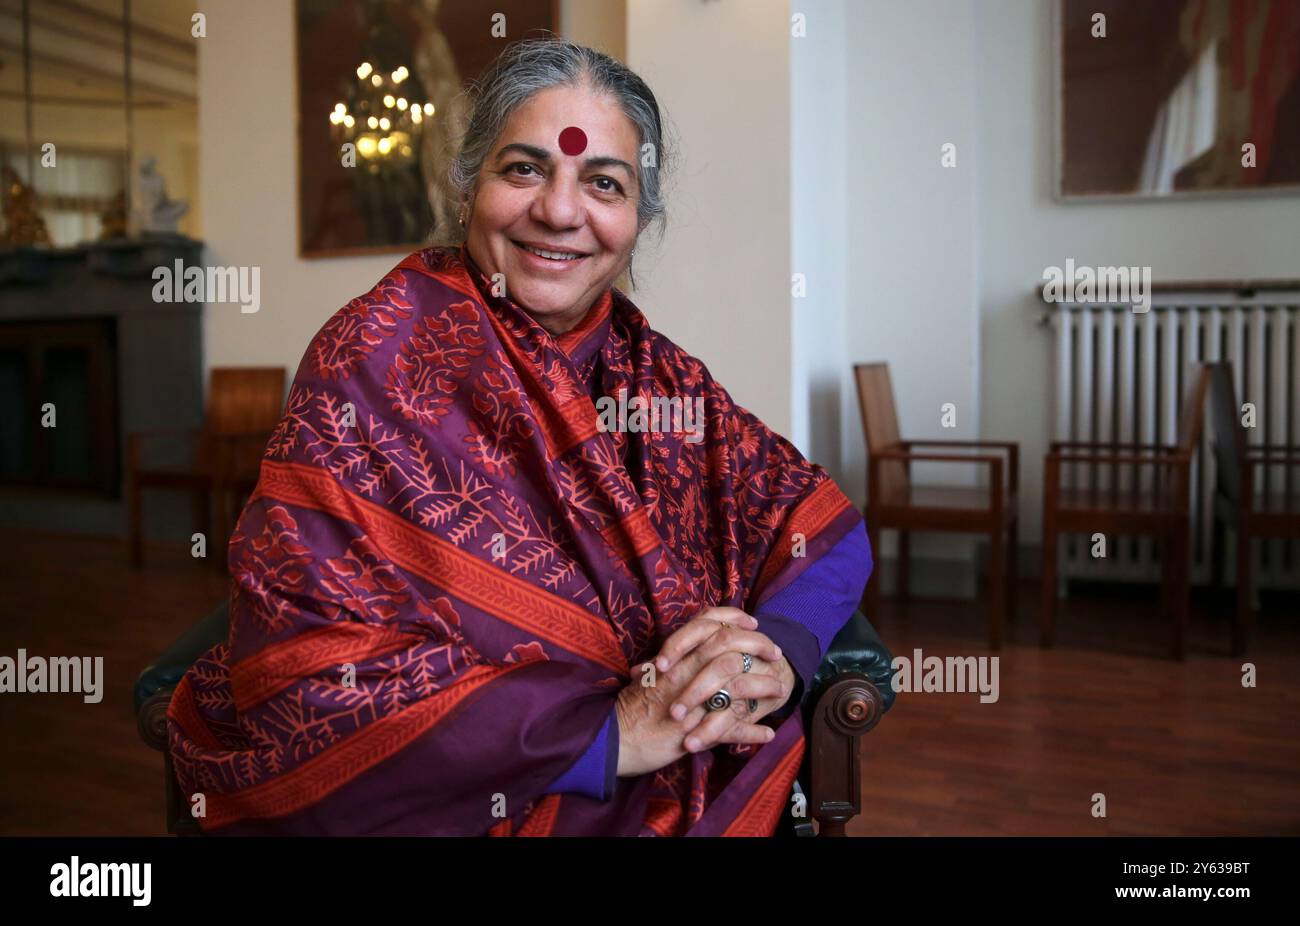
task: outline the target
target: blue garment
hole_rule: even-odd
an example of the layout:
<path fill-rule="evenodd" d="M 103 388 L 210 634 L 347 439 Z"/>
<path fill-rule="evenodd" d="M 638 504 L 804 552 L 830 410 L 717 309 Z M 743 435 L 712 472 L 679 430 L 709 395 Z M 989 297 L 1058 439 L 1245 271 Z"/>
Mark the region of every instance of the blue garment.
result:
<path fill-rule="evenodd" d="M 616 780 L 619 732 L 615 710 L 611 709 L 604 725 L 593 742 L 578 760 L 548 788 L 548 793 L 571 792 L 581 793 L 599 800 L 607 800 L 612 796 Z"/>
<path fill-rule="evenodd" d="M 856 611 L 874 563 L 864 523 L 860 521 L 838 543 L 761 606 L 754 616 L 759 623 L 758 630 L 776 643 L 796 674 L 795 689 L 786 704 L 769 716 L 784 718 L 797 709 L 834 637 Z M 549 793 L 569 791 L 584 794 L 599 800 L 607 800 L 614 794 L 619 740 L 616 712 L 612 709 L 606 723 L 586 752 L 547 789 Z"/>

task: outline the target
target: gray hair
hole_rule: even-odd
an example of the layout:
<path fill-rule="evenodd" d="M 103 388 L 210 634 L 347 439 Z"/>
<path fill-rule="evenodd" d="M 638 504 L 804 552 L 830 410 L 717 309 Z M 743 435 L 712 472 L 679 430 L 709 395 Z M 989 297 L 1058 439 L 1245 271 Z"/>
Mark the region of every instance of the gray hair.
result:
<path fill-rule="evenodd" d="M 612 96 L 637 130 L 640 167 L 638 174 L 638 232 L 657 220 L 661 239 L 667 215 L 661 181 L 670 158 L 658 104 L 648 85 L 631 69 L 595 49 L 557 38 L 519 40 L 506 48 L 485 74 L 467 88 L 474 105 L 466 134 L 448 172 L 450 183 L 462 203 L 471 203 L 485 159 L 494 146 L 511 114 L 540 91 L 558 86 L 589 86 L 593 91 Z"/>

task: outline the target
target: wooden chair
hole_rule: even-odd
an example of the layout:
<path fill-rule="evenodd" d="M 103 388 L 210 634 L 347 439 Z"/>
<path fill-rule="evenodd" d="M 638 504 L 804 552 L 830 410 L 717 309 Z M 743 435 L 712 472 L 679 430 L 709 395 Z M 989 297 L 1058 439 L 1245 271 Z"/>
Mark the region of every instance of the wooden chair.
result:
<path fill-rule="evenodd" d="M 1190 535 L 1189 493 L 1191 464 L 1202 429 L 1204 406 L 1211 378 L 1208 365 L 1191 367 L 1179 416 L 1178 444 L 1100 443 L 1077 441 L 1053 441 L 1045 458 L 1043 498 L 1043 556 L 1040 619 L 1041 646 L 1053 645 L 1057 566 L 1057 538 L 1060 533 L 1155 536 L 1162 544 L 1162 602 L 1170 623 L 1170 656 L 1184 660 L 1188 610 Z M 1061 465 L 1074 463 L 1085 475 L 1088 486 L 1061 488 Z M 1132 467 L 1130 488 L 1120 488 L 1121 467 Z M 1099 470 L 1110 469 L 1109 489 L 1098 486 Z M 1144 467 L 1152 469 L 1151 489 L 1141 487 Z"/>
<path fill-rule="evenodd" d="M 148 488 L 186 491 L 192 494 L 196 530 L 207 536 L 214 553 L 218 554 L 232 524 L 232 503 L 255 486 L 262 453 L 281 415 L 287 372 L 282 368 L 215 368 L 211 371 L 204 424 L 198 429 L 169 429 L 138 432 L 128 435 L 127 486 L 129 551 L 132 566 L 143 564 L 142 490 Z M 145 443 L 161 437 L 182 438 L 189 446 L 189 462 L 169 465 L 152 465 L 145 462 Z M 209 535 L 213 498 L 216 502 L 216 534 Z M 224 557 L 216 554 L 217 565 L 224 569 Z"/>
<path fill-rule="evenodd" d="M 1007 611 L 1008 589 L 1014 589 L 1017 579 L 1016 549 L 1018 544 L 1018 446 L 1017 442 L 945 440 L 900 440 L 895 401 L 887 363 L 855 364 L 855 373 L 868 457 L 868 474 L 866 520 L 872 550 L 879 551 L 880 530 L 893 528 L 899 532 L 897 583 L 900 598 L 909 597 L 911 530 L 982 533 L 990 538 L 990 601 L 987 613 L 989 648 L 999 650 Z M 985 466 L 989 468 L 988 487 L 922 486 L 912 485 L 911 465 L 913 461 Z M 875 569 L 866 590 L 868 614 L 877 612 L 880 598 L 880 569 Z M 995 450 L 992 454 L 921 453 L 915 447 Z"/>
<path fill-rule="evenodd" d="M 1236 533 L 1236 604 L 1232 635 L 1232 653 L 1239 656 L 1245 652 L 1253 624 L 1251 584 L 1251 541 L 1256 538 L 1300 538 L 1300 480 L 1286 478 L 1278 491 L 1255 491 L 1262 481 L 1255 470 L 1262 466 L 1295 466 L 1300 464 L 1300 446 L 1249 444 L 1236 399 L 1231 364 L 1220 362 L 1211 365 L 1212 446 L 1216 463 L 1216 480 L 1213 505 L 1214 522 L 1211 560 L 1212 582 L 1217 589 L 1222 585 L 1226 532 L 1229 527 Z"/>

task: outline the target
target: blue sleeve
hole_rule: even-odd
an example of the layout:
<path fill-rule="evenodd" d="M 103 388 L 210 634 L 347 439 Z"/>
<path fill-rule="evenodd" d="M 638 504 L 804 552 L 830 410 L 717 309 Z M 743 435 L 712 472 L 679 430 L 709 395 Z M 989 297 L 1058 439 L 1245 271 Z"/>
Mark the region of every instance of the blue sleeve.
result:
<path fill-rule="evenodd" d="M 873 566 L 872 555 L 864 524 L 861 520 L 839 542 L 780 591 L 762 604 L 754 616 L 759 622 L 758 630 L 771 638 L 782 650 L 797 675 L 795 689 L 789 701 L 771 716 L 781 718 L 792 712 L 800 703 L 835 636 L 857 609 Z"/>
<path fill-rule="evenodd" d="M 546 793 L 575 792 L 603 801 L 612 797 L 615 788 L 618 759 L 619 734 L 615 708 L 611 708 L 609 716 L 593 742 L 582 756 L 548 788 Z"/>

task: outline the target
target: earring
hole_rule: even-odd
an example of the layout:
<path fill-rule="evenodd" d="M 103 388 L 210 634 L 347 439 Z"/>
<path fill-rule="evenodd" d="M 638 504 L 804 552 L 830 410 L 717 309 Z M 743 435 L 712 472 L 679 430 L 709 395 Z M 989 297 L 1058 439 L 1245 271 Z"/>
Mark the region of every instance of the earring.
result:
<path fill-rule="evenodd" d="M 463 228 L 466 222 L 465 210 L 462 208 L 459 213 L 458 218 L 459 223 Z"/>

